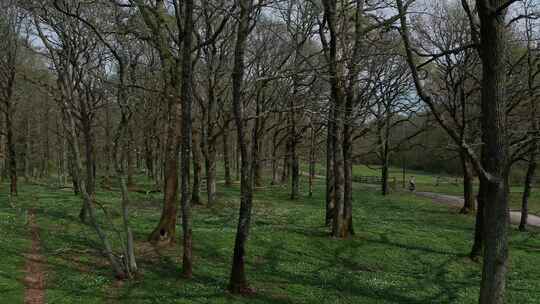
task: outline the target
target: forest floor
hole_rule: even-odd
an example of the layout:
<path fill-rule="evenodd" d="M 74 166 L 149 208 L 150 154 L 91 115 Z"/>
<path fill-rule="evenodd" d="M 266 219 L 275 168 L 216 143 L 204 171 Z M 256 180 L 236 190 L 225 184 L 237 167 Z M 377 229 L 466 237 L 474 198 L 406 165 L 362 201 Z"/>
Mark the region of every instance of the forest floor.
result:
<path fill-rule="evenodd" d="M 377 189 L 354 184 L 354 219 L 356 235 L 348 240 L 330 239 L 328 227 L 324 227 L 324 180 L 317 179 L 313 197 L 304 196 L 295 201 L 289 200 L 288 186 L 268 186 L 258 189 L 255 195 L 252 225 L 247 251 L 247 278 L 257 293 L 246 298 L 228 294 L 225 290 L 228 280 L 238 212 L 238 183 L 229 188 L 218 182 L 219 202 L 212 206 L 198 206 L 193 210 L 194 278 L 190 281 L 180 278 L 181 243 L 165 248 L 155 248 L 145 241 L 160 216 L 161 194 L 132 193 L 132 226 L 135 235 L 137 259 L 141 272 L 136 279 L 122 283 L 115 281 L 106 261 L 100 252 L 98 239 L 91 228 L 78 222 L 78 214 L 82 201 L 68 190 L 42 184 L 21 184 L 20 193 L 11 207 L 7 202 L 7 185 L 0 184 L 0 303 L 24 303 L 25 253 L 32 248 L 32 226 L 28 224 L 27 210 L 34 210 L 35 222 L 40 228 L 41 253 L 47 260 L 45 297 L 47 303 L 345 303 L 477 303 L 482 266 L 466 258 L 472 243 L 474 215 L 459 215 L 454 208 L 408 193 L 397 192 L 385 197 L 379 195 Z M 510 229 L 511 258 L 507 290 L 507 303 L 523 304 L 540 302 L 540 268 L 533 265 L 540 265 L 540 230 L 523 233 Z M 121 230 L 120 195 L 116 187 L 111 191 L 100 189 L 95 198 L 104 207 L 97 213 L 117 249 L 120 245 L 117 230 Z M 140 177 L 137 182 L 139 189 L 152 189 L 151 182 Z M 303 176 L 302 185 L 307 183 Z"/>

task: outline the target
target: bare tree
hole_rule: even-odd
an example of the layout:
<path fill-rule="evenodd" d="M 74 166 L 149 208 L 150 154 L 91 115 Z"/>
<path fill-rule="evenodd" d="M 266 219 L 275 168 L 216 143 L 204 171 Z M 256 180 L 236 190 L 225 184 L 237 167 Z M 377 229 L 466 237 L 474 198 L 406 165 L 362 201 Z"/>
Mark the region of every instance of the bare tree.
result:
<path fill-rule="evenodd" d="M 236 124 L 238 143 L 241 155 L 241 172 L 240 207 L 237 231 L 236 233 L 234 250 L 231 273 L 228 289 L 233 293 L 245 293 L 250 291 L 245 272 L 245 256 L 246 244 L 249 231 L 252 207 L 253 191 L 252 177 L 253 177 L 248 154 L 248 144 L 246 136 L 242 106 L 242 90 L 244 79 L 244 60 L 246 48 L 246 44 L 250 30 L 250 16 L 253 10 L 253 0 L 239 0 L 240 14 L 239 12 L 237 34 L 235 46 L 233 70 L 232 75 L 232 98 L 234 118 Z"/>
<path fill-rule="evenodd" d="M 14 93 L 17 70 L 17 66 L 21 58 L 19 58 L 22 46 L 22 42 L 19 37 L 22 31 L 22 17 L 18 8 L 13 1 L 6 0 L 0 2 L 0 38 L 3 42 L 0 48 L 0 99 L 2 107 L 0 109 L 4 115 L 5 131 L 7 151 L 8 167 L 10 182 L 10 192 L 11 196 L 16 196 L 18 192 L 17 181 L 17 158 L 15 146 L 14 129 L 14 118 L 16 107 L 14 98 Z"/>
<path fill-rule="evenodd" d="M 507 235 L 508 219 L 508 177 L 511 161 L 509 152 L 508 129 L 506 124 L 507 110 L 507 104 L 505 88 L 506 74 L 504 62 L 504 54 L 506 47 L 505 29 L 506 25 L 505 18 L 509 6 L 516 1 L 492 0 L 476 0 L 480 25 L 480 32 L 475 28 L 470 29 L 473 33 L 479 33 L 479 44 L 478 49 L 481 59 L 483 71 L 482 76 L 481 104 L 482 116 L 482 158 L 478 157 L 474 150 L 450 128 L 442 116 L 436 117 L 441 125 L 467 154 L 476 170 L 481 176 L 481 199 L 491 203 L 484 206 L 484 228 L 485 243 L 483 271 L 480 294 L 480 303 L 503 303 L 506 278 L 508 255 L 508 239 Z M 401 16 L 401 31 L 409 64 L 418 94 L 435 114 L 436 109 L 433 99 L 425 90 L 419 76 L 412 51 L 405 11 L 401 0 L 396 0 Z M 465 0 L 464 7 L 469 8 Z"/>

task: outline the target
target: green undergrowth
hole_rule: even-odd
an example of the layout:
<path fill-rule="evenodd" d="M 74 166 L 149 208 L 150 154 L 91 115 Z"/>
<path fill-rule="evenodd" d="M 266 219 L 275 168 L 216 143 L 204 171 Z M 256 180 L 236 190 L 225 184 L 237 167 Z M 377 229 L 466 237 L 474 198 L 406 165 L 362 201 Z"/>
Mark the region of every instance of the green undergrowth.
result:
<path fill-rule="evenodd" d="M 48 259 L 48 287 L 46 295 L 48 303 L 477 303 L 481 265 L 466 258 L 472 240 L 474 217 L 458 215 L 456 210 L 406 193 L 397 193 L 382 198 L 376 190 L 354 185 L 354 210 L 355 236 L 345 241 L 329 238 L 329 229 L 323 225 L 324 213 L 324 180 L 317 180 L 313 197 L 307 197 L 305 187 L 301 199 L 290 201 L 287 186 L 266 186 L 258 188 L 255 197 L 250 238 L 248 243 L 246 268 L 249 281 L 256 293 L 246 298 L 226 293 L 238 214 L 239 184 L 229 188 L 218 182 L 219 201 L 213 206 L 196 206 L 193 211 L 194 263 L 194 279 L 188 280 L 180 278 L 181 256 L 180 242 L 168 248 L 153 248 L 145 240 L 160 218 L 161 194 L 131 193 L 132 203 L 131 213 L 137 248 L 137 256 L 141 274 L 133 280 L 119 283 L 114 280 L 107 263 L 100 253 L 100 246 L 93 229 L 79 222 L 78 216 L 81 200 L 69 191 L 41 185 L 23 185 L 18 203 L 22 208 L 35 208 L 42 233 L 43 253 Z M 513 229 L 510 233 L 511 253 L 507 303 L 540 303 L 540 298 L 540 256 L 540 237 L 537 232 L 519 233 Z M 99 207 L 98 216 L 117 249 L 121 245 L 117 232 L 121 227 L 119 194 L 114 186 L 112 191 L 99 190 L 96 197 Z M 2 239 L 2 247 L 20 243 L 22 247 L 13 247 L 7 257 L 19 258 L 18 250 L 23 250 L 27 237 L 23 230 L 12 234 L 9 244 Z M 152 188 L 152 182 L 140 176 L 137 180 L 137 189 Z M 14 227 L 1 224 L 2 236 Z M 0 262 L 4 272 L 5 256 Z M 2 204 L 2 212 L 9 209 Z"/>
<path fill-rule="evenodd" d="M 0 303 L 23 303 L 24 287 L 23 283 L 25 262 L 24 254 L 30 251 L 31 241 L 29 240 L 30 236 L 27 227 L 27 214 L 25 209 L 19 207 L 19 201 L 29 202 L 33 199 L 32 193 L 26 192 L 21 193 L 19 197 L 11 200 L 10 202 L 6 185 L 2 184 L 0 187 Z"/>

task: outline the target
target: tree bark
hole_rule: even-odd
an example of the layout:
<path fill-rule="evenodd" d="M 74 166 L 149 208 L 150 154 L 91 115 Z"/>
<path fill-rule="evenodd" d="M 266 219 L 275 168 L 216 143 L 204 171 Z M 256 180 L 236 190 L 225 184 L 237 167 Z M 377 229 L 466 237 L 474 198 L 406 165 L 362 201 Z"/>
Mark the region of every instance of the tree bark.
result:
<path fill-rule="evenodd" d="M 506 0 L 487 0 L 485 1 L 477 1 L 480 23 L 481 42 L 480 49 L 483 71 L 481 96 L 482 112 L 482 135 L 486 156 L 482 160 L 482 166 L 491 177 L 486 184 L 486 204 L 484 208 L 485 223 L 484 228 L 485 244 L 483 270 L 479 300 L 480 304 L 500 304 L 504 303 L 505 286 L 508 263 L 508 243 L 507 230 L 509 221 L 508 202 L 508 181 L 509 163 L 506 118 L 507 103 L 505 93 L 506 75 L 504 55 L 506 50 L 505 23 L 506 9 L 498 10 L 505 4 Z"/>
<path fill-rule="evenodd" d="M 202 164 L 201 154 L 202 154 L 200 146 L 199 137 L 199 132 L 195 128 L 191 128 L 193 129 L 192 134 L 192 145 L 193 167 L 193 175 L 191 203 L 194 205 L 198 205 L 202 204 L 201 200 L 200 195 Z"/>
<path fill-rule="evenodd" d="M 105 145 L 103 149 L 105 156 L 105 175 L 102 182 L 102 187 L 106 189 L 111 189 L 111 181 L 113 174 L 112 175 L 113 165 L 113 160 L 114 156 L 112 154 L 110 146 L 112 142 L 111 134 L 110 129 L 111 131 L 112 125 L 110 111 L 107 107 L 105 110 Z"/>
<path fill-rule="evenodd" d="M 181 198 L 182 218 L 183 240 L 183 266 L 182 273 L 184 277 L 191 278 L 193 272 L 192 237 L 191 209 L 189 187 L 190 166 L 191 156 L 190 151 L 192 131 L 192 63 L 191 57 L 194 21 L 193 16 L 194 5 L 193 0 L 186 0 L 184 3 L 185 7 L 184 14 L 184 30 L 182 52 L 182 147 L 181 170 Z"/>
<path fill-rule="evenodd" d="M 49 164 L 51 156 L 50 153 L 50 134 L 49 129 L 50 113 L 50 109 L 48 106 L 45 110 L 43 126 L 43 137 L 44 139 L 42 155 L 42 163 L 41 168 L 40 177 L 49 177 L 50 173 L 49 168 Z"/>
<path fill-rule="evenodd" d="M 538 123 L 537 110 L 537 101 L 535 89 L 536 77 L 538 73 L 536 69 L 536 58 L 533 49 L 533 40 L 532 36 L 533 32 L 531 21 L 527 18 L 525 21 L 525 25 L 527 41 L 527 70 L 528 78 L 527 80 L 530 111 L 530 117 L 531 129 L 536 132 L 540 130 Z M 528 203 L 532 188 L 532 184 L 534 179 L 537 165 L 536 159 L 538 151 L 538 141 L 537 134 L 534 134 L 535 138 L 533 138 L 529 148 L 529 156 L 527 170 L 524 185 L 524 189 L 522 199 L 521 216 L 520 221 L 519 230 L 523 232 L 527 230 L 528 212 Z"/>
<path fill-rule="evenodd" d="M 149 241 L 153 243 L 161 242 L 166 243 L 175 242 L 176 236 L 176 223 L 178 211 L 178 162 L 180 131 L 180 123 L 179 119 L 180 107 L 178 100 L 171 101 L 170 110 L 170 119 L 167 132 L 167 138 L 165 160 L 164 168 L 165 172 L 164 187 L 164 200 L 162 212 L 160 220 L 157 226 L 152 232 L 149 237 Z M 179 97 L 171 97 L 177 99 Z"/>
<path fill-rule="evenodd" d="M 145 165 L 146 163 L 147 174 L 150 179 L 156 179 L 155 168 L 155 162 L 154 153 L 151 151 L 153 150 L 151 142 L 151 135 L 145 133 L 145 138 L 144 142 L 145 146 Z"/>
<path fill-rule="evenodd" d="M 469 256 L 472 260 L 476 260 L 482 256 L 483 249 L 484 229 L 484 213 L 486 201 L 486 182 L 484 178 L 480 176 L 479 178 L 480 182 L 477 197 L 477 202 L 478 206 L 476 215 L 475 220 L 474 239 L 471 251 Z"/>
<path fill-rule="evenodd" d="M 163 148 L 162 156 L 163 164 L 160 163 L 159 168 L 164 170 L 164 199 L 161 217 L 157 226 L 149 236 L 149 241 L 155 243 L 159 241 L 163 243 L 175 242 L 176 238 L 176 224 L 178 208 L 178 182 L 179 156 L 181 132 L 181 106 L 179 86 L 181 81 L 179 78 L 179 59 L 177 55 L 173 53 L 170 46 L 172 42 L 168 32 L 164 31 L 167 27 L 164 23 L 169 15 L 168 8 L 164 0 L 156 1 L 156 5 L 154 10 L 150 9 L 143 0 L 137 0 L 136 3 L 142 18 L 154 37 L 155 46 L 159 54 L 162 67 L 162 74 L 164 85 L 164 91 L 162 96 L 167 102 L 168 124 L 167 122 L 165 144 Z M 180 18 L 178 11 L 176 17 Z"/>
<path fill-rule="evenodd" d="M 228 288 L 231 293 L 245 293 L 250 291 L 247 281 L 245 271 L 245 248 L 249 232 L 250 222 L 252 207 L 252 171 L 249 164 L 247 141 L 245 137 L 245 128 L 242 110 L 242 91 L 244 72 L 244 58 L 246 43 L 249 33 L 249 26 L 250 12 L 253 4 L 252 0 L 240 0 L 240 13 L 234 55 L 234 61 L 232 77 L 233 82 L 232 91 L 233 109 L 237 129 L 238 143 L 241 155 L 241 181 L 240 192 L 241 198 L 238 223 L 236 235 L 230 280 Z"/>
<path fill-rule="evenodd" d="M 308 188 L 309 186 L 308 192 L 308 196 L 311 197 L 313 196 L 313 184 L 315 176 L 315 167 L 316 163 L 315 154 L 316 134 L 315 130 L 312 125 L 311 130 L 310 142 L 309 159 L 309 175 Z"/>
<path fill-rule="evenodd" d="M 343 142 L 343 116 L 339 113 L 344 111 L 344 107 L 340 103 L 341 96 L 339 96 L 339 93 L 333 93 L 337 95 L 334 102 L 334 114 L 335 121 L 334 134 L 334 166 L 333 170 L 334 178 L 334 184 L 335 210 L 333 219 L 332 236 L 338 238 L 345 238 L 349 236 L 349 231 L 347 225 L 348 224 L 345 220 L 346 213 L 345 206 L 345 168 Z"/>
<path fill-rule="evenodd" d="M 126 136 L 128 126 L 128 122 L 126 113 L 122 112 L 121 120 L 118 126 L 117 133 L 114 140 L 113 152 L 114 164 L 120 186 L 121 194 L 121 205 L 123 225 L 125 240 L 123 245 L 125 260 L 123 264 L 123 272 L 130 278 L 138 271 L 138 267 L 136 261 L 134 246 L 134 240 L 133 233 L 130 226 L 129 211 L 130 202 L 127 178 L 125 174 L 124 165 L 124 160 L 128 157 L 130 146 L 129 142 L 130 138 L 127 139 L 128 143 L 122 143 Z M 119 103 L 123 108 L 126 98 L 122 82 L 118 95 Z"/>
<path fill-rule="evenodd" d="M 284 154 L 283 157 L 282 172 L 281 179 L 281 183 L 286 183 L 289 177 L 291 165 L 290 156 L 290 142 L 286 141 Z"/>
<path fill-rule="evenodd" d="M 326 189 L 325 193 L 326 203 L 326 208 L 325 225 L 330 226 L 333 218 L 335 210 L 334 189 L 334 176 L 332 172 L 334 165 L 334 146 L 333 142 L 334 132 L 334 124 L 332 120 L 333 115 L 331 110 L 330 116 L 328 119 L 327 127 L 326 150 Z"/>
<path fill-rule="evenodd" d="M 279 142 L 278 138 L 279 136 L 279 131 L 278 127 L 276 127 L 273 132 L 272 137 L 272 149 L 271 154 L 272 178 L 271 185 L 275 185 L 279 184 L 278 171 L 278 164 L 279 158 L 278 160 Z M 281 112 L 279 115 L 278 122 L 281 120 Z"/>
<path fill-rule="evenodd" d="M 79 195 L 80 193 L 80 186 L 81 180 L 80 182 L 81 175 L 76 174 L 76 169 L 75 158 L 74 154 L 75 152 L 72 147 L 73 145 L 67 139 L 68 147 L 69 152 L 66 152 L 67 156 L 67 162 L 69 174 L 72 180 L 73 189 L 74 195 Z M 66 127 L 67 128 L 70 126 Z"/>
<path fill-rule="evenodd" d="M 381 118 L 382 122 L 378 122 L 378 128 L 377 126 L 378 135 L 378 139 L 380 147 L 380 158 L 382 167 L 381 174 L 382 179 L 381 186 L 381 192 L 384 197 L 389 193 L 388 183 L 389 177 L 389 167 L 390 147 L 389 136 L 390 138 L 391 109 L 389 100 L 384 100 L 384 105 L 379 107 L 382 112 L 382 109 L 385 113 L 379 113 L 380 116 L 385 115 Z"/>
<path fill-rule="evenodd" d="M 216 138 L 214 133 L 215 115 L 215 106 L 216 102 L 211 77 L 209 77 L 208 98 L 207 106 L 203 111 L 203 118 L 204 124 L 202 125 L 203 135 L 202 133 L 203 152 L 205 163 L 207 199 L 208 206 L 214 205 L 216 198 Z"/>
<path fill-rule="evenodd" d="M 239 181 L 240 179 L 240 161 L 241 163 L 240 149 L 237 145 L 234 150 L 235 152 L 235 180 Z M 238 138 L 235 140 L 238 141 Z"/>
<path fill-rule="evenodd" d="M 346 104 L 345 119 L 343 141 L 344 169 L 344 216 L 343 214 L 345 228 L 347 231 L 342 237 L 347 237 L 351 235 L 354 235 L 352 207 L 353 203 L 352 188 L 352 171 L 353 167 L 352 154 L 353 145 L 352 140 L 352 128 L 351 124 L 352 118 L 352 100 L 348 99 Z"/>
<path fill-rule="evenodd" d="M 531 192 L 532 187 L 532 183 L 535 175 L 537 164 L 536 162 L 537 144 L 535 139 L 532 144 L 526 175 L 523 194 L 522 198 L 521 217 L 519 227 L 519 231 L 527 231 L 528 209 L 528 203 Z"/>
<path fill-rule="evenodd" d="M 113 253 L 112 247 L 107 235 L 102 229 L 95 217 L 94 209 L 92 205 L 93 198 L 91 197 L 86 188 L 86 184 L 83 180 L 79 185 L 81 194 L 88 213 L 89 222 L 96 232 L 102 244 L 105 255 L 107 256 L 117 279 L 125 279 L 127 274 L 124 271 L 119 262 Z M 74 160 L 73 161 L 74 180 L 81 181 L 82 177 L 83 166 L 77 141 L 76 126 L 72 114 L 67 111 L 66 114 L 66 118 L 68 125 L 68 135 L 71 139 L 69 141 Z"/>
<path fill-rule="evenodd" d="M 127 185 L 128 189 L 134 188 L 135 186 L 135 182 L 134 178 L 135 170 L 134 157 L 133 155 L 135 146 L 134 143 L 133 132 L 129 129 L 129 125 L 127 130 L 128 136 L 128 141 L 126 154 L 127 160 Z"/>
<path fill-rule="evenodd" d="M 95 164 L 94 155 L 94 144 L 92 128 L 92 123 L 90 120 L 89 113 L 88 113 L 83 101 L 80 102 L 80 106 L 81 104 L 82 130 L 84 143 L 86 163 L 85 162 L 86 174 L 85 180 L 86 184 L 85 186 L 87 194 L 94 200 L 95 192 L 94 168 Z M 87 204 L 83 204 L 79 215 L 80 220 L 84 223 L 88 222 L 87 221 L 88 213 Z"/>
<path fill-rule="evenodd" d="M 229 142 L 229 127 L 228 116 L 226 119 L 222 136 L 223 142 L 223 160 L 224 170 L 225 186 L 227 187 L 231 187 L 232 185 L 232 181 L 230 165 L 231 159 L 230 161 Z"/>
<path fill-rule="evenodd" d="M 205 157 L 206 182 L 207 192 L 207 201 L 209 206 L 213 206 L 215 204 L 216 198 L 217 187 L 216 186 L 216 156 L 215 143 L 207 147 L 208 151 Z"/>
<path fill-rule="evenodd" d="M 11 101 L 7 101 L 5 104 L 6 135 L 8 155 L 8 163 L 10 182 L 10 194 L 13 196 L 17 196 L 18 192 L 17 167 L 17 163 L 15 146 L 15 142 L 13 128 L 13 111 Z"/>
<path fill-rule="evenodd" d="M 253 161 L 253 175 L 254 183 L 255 187 L 263 187 L 263 162 L 261 159 L 261 154 L 264 150 L 263 144 L 264 146 L 264 141 L 261 137 L 262 130 L 265 128 L 264 124 L 264 120 L 262 120 L 257 117 L 256 125 L 258 126 L 256 130 L 257 134 L 255 134 L 255 138 L 257 141 L 252 144 L 255 150 L 252 151 L 255 157 L 256 161 Z M 257 101 L 258 105 L 260 107 L 259 101 Z"/>
<path fill-rule="evenodd" d="M 460 211 L 461 214 L 467 214 L 475 211 L 475 202 L 473 184 L 473 178 L 472 169 L 468 157 L 464 151 L 460 151 L 460 158 L 462 166 L 463 176 L 464 203 L 464 205 Z"/>
<path fill-rule="evenodd" d="M 333 132 L 332 136 L 333 144 L 333 163 L 335 211 L 333 217 L 332 236 L 338 238 L 346 238 L 350 236 L 352 232 L 348 219 L 348 206 L 346 206 L 345 189 L 346 166 L 345 161 L 345 154 L 347 147 L 344 147 L 345 133 L 345 116 L 346 106 L 344 101 L 343 86 L 343 78 L 339 70 L 338 64 L 336 17 L 336 2 L 329 0 L 323 1 L 325 13 L 330 35 L 329 63 L 328 66 L 330 78 L 332 107 L 333 111 Z"/>
<path fill-rule="evenodd" d="M 297 94 L 297 89 L 296 78 L 295 76 L 293 87 L 294 85 L 292 96 L 290 103 L 290 123 L 289 138 L 291 173 L 291 190 L 290 199 L 294 200 L 298 199 L 299 195 L 300 174 L 299 169 L 299 164 L 297 146 L 297 136 L 296 123 L 295 106 L 294 99 Z"/>
<path fill-rule="evenodd" d="M 24 149 L 24 154 L 23 152 L 24 160 L 24 177 L 25 181 L 29 181 L 31 177 L 31 157 L 30 152 L 31 154 L 31 144 L 30 127 L 28 118 L 26 118 L 25 121 L 25 128 Z"/>

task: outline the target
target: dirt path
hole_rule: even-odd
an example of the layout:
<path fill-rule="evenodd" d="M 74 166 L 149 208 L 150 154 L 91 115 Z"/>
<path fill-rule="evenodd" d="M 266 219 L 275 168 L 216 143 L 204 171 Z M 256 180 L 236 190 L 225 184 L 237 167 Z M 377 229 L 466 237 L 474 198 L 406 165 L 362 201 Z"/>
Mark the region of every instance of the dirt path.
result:
<path fill-rule="evenodd" d="M 461 207 L 464 203 L 462 197 L 455 196 L 428 192 L 414 192 L 418 196 L 430 198 L 436 203 L 446 204 L 452 206 Z M 521 217 L 521 211 L 514 211 L 510 210 L 510 219 L 512 224 L 519 225 Z M 527 219 L 528 225 L 536 227 L 540 227 L 540 217 L 538 216 L 529 214 Z"/>
<path fill-rule="evenodd" d="M 27 304 L 41 304 L 45 303 L 45 275 L 44 268 L 45 259 L 41 254 L 41 245 L 38 226 L 35 219 L 35 211 L 32 209 L 28 211 L 28 219 L 31 235 L 31 248 L 29 253 L 25 254 L 26 261 L 25 262 L 25 276 L 23 281 L 25 286 L 24 303 Z"/>

